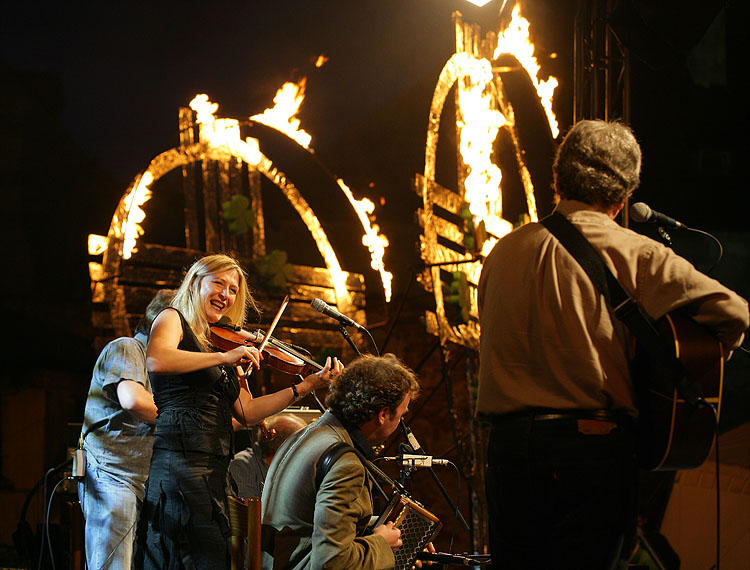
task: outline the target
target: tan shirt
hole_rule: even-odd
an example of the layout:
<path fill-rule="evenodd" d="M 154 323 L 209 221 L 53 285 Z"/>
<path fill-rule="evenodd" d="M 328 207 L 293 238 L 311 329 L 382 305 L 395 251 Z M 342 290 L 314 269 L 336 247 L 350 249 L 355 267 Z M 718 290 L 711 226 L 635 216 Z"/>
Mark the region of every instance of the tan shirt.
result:
<path fill-rule="evenodd" d="M 498 242 L 484 263 L 479 285 L 480 347 L 480 373 L 477 414 L 503 414 L 531 407 L 562 409 L 623 409 L 635 415 L 628 361 L 632 341 L 625 327 L 611 313 L 603 298 L 575 259 L 541 224 L 532 223 L 519 228 Z M 686 260 L 657 242 L 620 226 L 606 215 L 581 202 L 562 200 L 558 208 L 584 235 L 598 251 L 625 289 L 654 320 L 682 306 L 697 323 L 708 326 L 730 350 L 739 346 L 750 323 L 747 302 L 729 289 L 698 271 Z"/>

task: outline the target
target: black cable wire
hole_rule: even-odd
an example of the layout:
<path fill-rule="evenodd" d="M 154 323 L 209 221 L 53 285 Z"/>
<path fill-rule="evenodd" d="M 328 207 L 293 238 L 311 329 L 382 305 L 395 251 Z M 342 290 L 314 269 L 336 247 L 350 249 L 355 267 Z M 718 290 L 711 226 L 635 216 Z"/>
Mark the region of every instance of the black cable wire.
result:
<path fill-rule="evenodd" d="M 709 274 L 711 273 L 721 260 L 723 256 L 723 246 L 719 239 L 708 232 L 698 229 L 686 227 L 685 229 L 692 232 L 707 236 L 713 240 L 718 245 L 719 251 L 717 258 L 714 262 L 704 273 Z"/>
<path fill-rule="evenodd" d="M 461 474 L 456 464 L 449 460 L 449 464 L 456 470 L 457 480 L 457 499 L 455 505 L 453 524 L 451 534 L 448 553 L 453 553 L 453 545 L 458 523 L 459 517 L 459 509 L 461 493 Z"/>
<path fill-rule="evenodd" d="M 49 551 L 50 559 L 53 570 L 56 570 L 56 564 L 55 566 L 54 556 L 49 529 L 50 512 L 54 495 L 57 489 L 67 478 L 63 478 L 57 483 L 53 489 L 48 502 L 47 507 L 45 521 L 46 540 Z M 41 567 L 42 556 L 40 552 L 40 558 L 39 563 Z M 42 546 L 42 552 L 44 550 Z"/>

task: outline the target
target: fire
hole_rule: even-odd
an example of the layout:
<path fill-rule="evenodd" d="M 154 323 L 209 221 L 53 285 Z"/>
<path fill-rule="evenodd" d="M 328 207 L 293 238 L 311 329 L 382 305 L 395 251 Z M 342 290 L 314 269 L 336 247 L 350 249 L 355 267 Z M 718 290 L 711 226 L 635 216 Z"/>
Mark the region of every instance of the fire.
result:
<path fill-rule="evenodd" d="M 320 54 L 316 60 L 315 65 L 316 68 L 319 68 L 329 61 L 329 58 L 323 54 Z"/>
<path fill-rule="evenodd" d="M 386 271 L 383 261 L 385 248 L 390 244 L 386 236 L 378 233 L 380 228 L 377 224 L 370 225 L 370 217 L 374 210 L 374 203 L 365 197 L 360 200 L 355 199 L 349 187 L 340 178 L 336 181 L 354 208 L 365 230 L 365 234 L 362 238 L 362 243 L 367 247 L 371 254 L 371 267 L 380 274 L 384 289 L 386 302 L 391 300 L 392 289 L 391 285 L 393 276 L 391 272 Z"/>
<path fill-rule="evenodd" d="M 496 59 L 502 54 L 508 54 L 513 55 L 527 72 L 536 90 L 547 117 L 553 137 L 558 137 L 559 129 L 556 117 L 552 109 L 552 100 L 554 91 L 558 84 L 557 78 L 552 76 L 543 81 L 537 77 L 541 69 L 534 54 L 534 45 L 530 41 L 530 24 L 520 13 L 520 5 L 516 4 L 512 12 L 511 21 L 505 31 L 499 32 L 497 45 L 492 58 Z"/>
<path fill-rule="evenodd" d="M 214 147 L 224 148 L 234 156 L 239 156 L 248 163 L 261 168 L 269 160 L 264 158 L 259 148 L 257 139 L 247 137 L 245 141 L 241 140 L 238 120 L 214 118 L 219 105 L 211 102 L 205 94 L 199 94 L 191 101 L 190 106 L 197 114 L 197 121 L 200 126 L 200 140 Z M 286 83 L 278 90 L 274 101 L 276 106 L 250 118 L 279 130 L 310 151 L 311 136 L 303 130 L 299 129 L 300 121 L 294 117 L 304 100 L 305 78 L 298 84 Z M 336 181 L 356 211 L 365 232 L 361 242 L 369 249 L 371 256 L 371 266 L 380 273 L 387 302 L 391 297 L 392 274 L 385 270 L 383 262 L 384 249 L 389 245 L 387 237 L 379 233 L 379 227 L 375 224 L 371 224 L 370 216 L 374 210 L 374 205 L 369 199 L 355 200 L 349 188 L 340 179 Z M 310 214 L 309 219 L 303 217 L 320 247 L 327 251 L 321 244 L 328 241 L 317 235 L 322 231 L 316 217 Z M 261 169 L 270 173 L 272 167 L 267 165 Z M 280 180 L 275 182 L 283 187 L 284 183 Z M 293 202 L 302 200 L 300 195 Z M 291 192 L 290 188 L 285 188 L 285 192 Z"/>
<path fill-rule="evenodd" d="M 131 191 L 123 200 L 125 211 L 125 215 L 120 229 L 123 240 L 123 259 L 129 259 L 133 253 L 137 252 L 136 242 L 139 237 L 143 235 L 144 231 L 141 225 L 146 216 L 145 211 L 141 208 L 151 197 L 151 191 L 148 186 L 153 182 L 153 176 L 150 171 L 146 171 L 140 178 Z"/>
<path fill-rule="evenodd" d="M 88 253 L 93 256 L 103 254 L 108 247 L 108 241 L 107 237 L 95 234 L 88 234 Z"/>
<path fill-rule="evenodd" d="M 252 116 L 250 120 L 255 120 L 283 132 L 312 153 L 311 142 L 312 137 L 305 131 L 300 129 L 300 120 L 294 117 L 298 112 L 305 97 L 306 78 L 302 78 L 298 84 L 287 82 L 278 90 L 274 100 L 275 106 L 271 109 L 266 109 L 263 114 Z M 385 270 L 383 262 L 384 249 L 389 245 L 387 237 L 379 233 L 379 226 L 371 224 L 370 218 L 374 209 L 374 204 L 365 198 L 358 201 L 354 199 L 352 193 L 342 180 L 338 178 L 337 183 L 353 206 L 362 225 L 365 233 L 362 238 L 362 243 L 367 247 L 371 255 L 371 266 L 380 273 L 386 300 L 390 302 L 392 274 Z M 320 67 L 328 60 L 325 56 L 320 55 L 315 65 Z"/>
<path fill-rule="evenodd" d="M 196 120 L 199 125 L 199 136 L 201 141 L 206 143 L 213 147 L 223 148 L 235 156 L 239 156 L 249 164 L 258 165 L 261 159 L 261 155 L 257 139 L 248 136 L 243 142 L 240 137 L 239 122 L 235 119 L 215 118 L 214 114 L 218 109 L 218 104 L 211 102 L 206 94 L 200 94 L 195 96 L 189 105 L 196 113 Z"/>
<path fill-rule="evenodd" d="M 465 73 L 465 79 L 459 82 L 458 99 L 462 119 L 458 121 L 459 133 L 459 147 L 460 153 L 469 173 L 464 182 L 465 194 L 464 198 L 469 205 L 469 209 L 476 224 L 482 219 L 487 230 L 498 238 L 510 231 L 509 224 L 502 219 L 501 170 L 492 162 L 493 144 L 500 128 L 506 124 L 506 118 L 495 108 L 489 86 L 493 79 L 491 66 L 489 60 L 466 57 L 462 67 Z"/>
<path fill-rule="evenodd" d="M 286 82 L 277 92 L 274 98 L 274 107 L 266 109 L 262 114 L 252 116 L 251 119 L 276 129 L 284 133 L 306 149 L 310 150 L 311 136 L 305 131 L 300 129 L 300 120 L 295 117 L 305 97 L 306 80 L 304 76 L 298 83 Z"/>

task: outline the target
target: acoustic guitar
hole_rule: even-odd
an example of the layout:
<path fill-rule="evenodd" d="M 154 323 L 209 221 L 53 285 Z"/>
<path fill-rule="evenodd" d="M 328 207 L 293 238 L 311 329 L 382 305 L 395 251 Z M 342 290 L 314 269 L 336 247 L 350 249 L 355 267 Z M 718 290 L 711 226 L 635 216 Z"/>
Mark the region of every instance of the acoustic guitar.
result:
<path fill-rule="evenodd" d="M 692 320 L 677 313 L 672 313 L 665 316 L 656 323 L 657 330 L 673 349 L 674 353 L 684 366 L 690 378 L 697 382 L 705 399 L 712 406 L 695 406 L 685 401 L 678 393 L 673 382 L 658 363 L 653 360 L 641 347 L 637 348 L 633 366 L 636 403 L 639 410 L 638 431 L 638 454 L 641 467 L 648 470 L 661 471 L 696 468 L 704 462 L 710 451 L 714 440 L 720 408 L 724 367 L 724 352 L 722 344 Z"/>

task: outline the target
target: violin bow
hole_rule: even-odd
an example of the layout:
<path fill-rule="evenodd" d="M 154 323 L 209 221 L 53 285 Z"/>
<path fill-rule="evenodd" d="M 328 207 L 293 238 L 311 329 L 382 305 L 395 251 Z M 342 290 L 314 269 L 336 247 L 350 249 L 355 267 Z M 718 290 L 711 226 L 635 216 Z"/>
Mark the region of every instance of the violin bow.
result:
<path fill-rule="evenodd" d="M 289 301 L 289 295 L 286 295 L 279 309 L 276 314 L 268 331 L 264 336 L 262 341 L 258 348 L 258 349 L 261 354 L 271 336 L 272 331 L 274 330 L 280 319 Z M 252 372 L 251 365 L 248 365 L 248 370 L 243 370 L 242 379 L 240 379 L 240 384 L 244 379 L 244 385 L 249 393 L 249 387 L 247 383 L 247 376 Z"/>
<path fill-rule="evenodd" d="M 258 349 L 261 353 L 270 339 L 274 330 L 280 319 L 289 301 L 289 295 L 286 295 L 270 326 L 268 330 L 265 334 L 261 343 Z"/>

